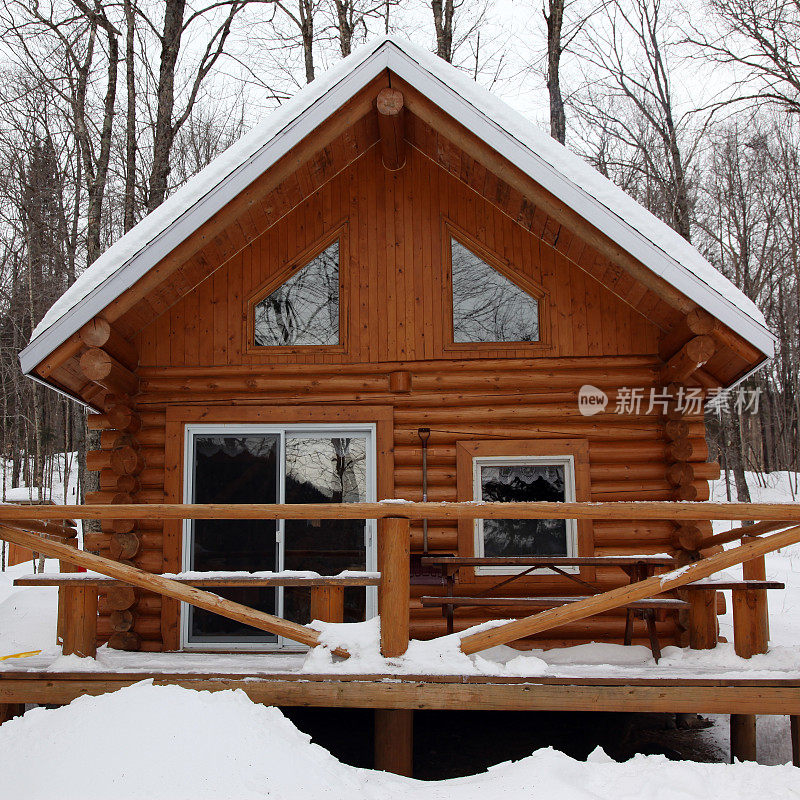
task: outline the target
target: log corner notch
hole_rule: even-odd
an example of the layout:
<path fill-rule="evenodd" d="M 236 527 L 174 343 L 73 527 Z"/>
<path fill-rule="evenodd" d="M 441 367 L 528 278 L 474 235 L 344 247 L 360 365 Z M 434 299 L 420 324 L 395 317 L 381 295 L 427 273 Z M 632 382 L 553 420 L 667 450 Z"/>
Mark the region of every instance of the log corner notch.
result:
<path fill-rule="evenodd" d="M 708 335 L 697 335 L 684 344 L 678 352 L 670 358 L 664 366 L 661 373 L 661 381 L 666 384 L 673 383 L 684 383 L 697 370 L 704 366 L 712 357 L 717 350 L 717 346 L 714 338 Z"/>
<path fill-rule="evenodd" d="M 406 149 L 404 121 L 404 99 L 402 93 L 396 89 L 386 87 L 379 92 L 376 99 L 376 105 L 380 138 L 380 145 L 383 164 L 386 169 L 395 171 L 403 168 L 406 162 Z"/>
<path fill-rule="evenodd" d="M 97 316 L 80 329 L 79 334 L 82 343 L 87 348 L 80 358 L 81 371 L 87 379 L 111 393 L 129 396 L 138 393 L 138 378 L 133 371 L 138 365 L 138 354 L 135 347 L 126 339 L 102 316 Z"/>

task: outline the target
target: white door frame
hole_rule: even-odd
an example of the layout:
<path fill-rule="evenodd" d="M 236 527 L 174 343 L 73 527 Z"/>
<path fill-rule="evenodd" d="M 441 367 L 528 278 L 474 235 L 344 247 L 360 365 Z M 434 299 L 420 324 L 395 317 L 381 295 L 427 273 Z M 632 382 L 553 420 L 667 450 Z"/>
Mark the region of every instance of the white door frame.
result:
<path fill-rule="evenodd" d="M 376 423 L 356 423 L 344 425 L 325 423 L 272 424 L 254 423 L 187 423 L 184 432 L 183 503 L 191 503 L 194 485 L 193 452 L 193 440 L 196 435 L 230 434 L 234 435 L 275 434 L 279 436 L 278 481 L 278 503 L 285 503 L 285 439 L 287 433 L 294 434 L 300 433 L 333 435 L 340 434 L 366 434 L 367 442 L 366 486 L 368 502 L 375 502 L 377 494 L 376 455 Z M 308 647 L 280 636 L 276 642 L 190 642 L 188 605 L 181 602 L 180 621 L 180 650 L 213 651 L 247 650 L 266 651 L 305 651 Z M 365 520 L 366 571 L 377 571 L 377 528 L 375 520 Z M 183 520 L 182 535 L 181 569 L 185 571 L 191 569 L 193 520 Z M 285 532 L 284 520 L 279 520 L 276 532 L 276 568 L 281 569 L 284 562 Z M 377 587 L 366 587 L 366 619 L 373 618 L 377 613 Z M 276 589 L 276 612 L 279 617 L 283 614 L 283 587 Z"/>

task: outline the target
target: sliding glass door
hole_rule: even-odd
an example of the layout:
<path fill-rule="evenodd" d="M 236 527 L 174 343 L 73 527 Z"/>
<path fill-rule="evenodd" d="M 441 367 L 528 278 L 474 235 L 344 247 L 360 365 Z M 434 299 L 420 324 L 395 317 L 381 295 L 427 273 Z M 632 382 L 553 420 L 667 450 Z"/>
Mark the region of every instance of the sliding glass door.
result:
<path fill-rule="evenodd" d="M 197 503 L 344 503 L 374 500 L 374 431 L 370 424 L 345 428 L 326 426 L 293 426 L 187 425 L 186 451 L 185 500 Z M 374 523 L 360 520 L 290 520 L 283 522 L 252 520 L 198 520 L 185 522 L 183 569 L 203 572 L 309 570 L 330 576 L 345 570 L 375 570 Z M 291 642 L 204 611 L 184 606 L 182 616 L 182 645 L 195 649 L 247 649 L 295 647 Z M 292 588 L 220 588 L 219 595 L 303 624 L 310 621 L 309 589 Z M 353 588 L 345 591 L 345 621 L 358 621 L 375 614 L 375 589 Z"/>

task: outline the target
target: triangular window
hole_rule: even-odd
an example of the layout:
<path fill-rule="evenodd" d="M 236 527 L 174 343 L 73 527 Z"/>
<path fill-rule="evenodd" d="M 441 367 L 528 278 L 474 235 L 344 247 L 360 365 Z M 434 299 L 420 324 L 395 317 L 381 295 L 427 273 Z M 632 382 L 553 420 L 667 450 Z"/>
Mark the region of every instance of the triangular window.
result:
<path fill-rule="evenodd" d="M 319 346 L 339 344 L 339 244 L 338 240 L 316 256 L 278 288 L 254 306 L 254 343 L 258 346 Z"/>
<path fill-rule="evenodd" d="M 538 301 L 457 240 L 451 237 L 453 305 L 453 335 L 455 343 L 516 342 L 539 342 L 539 306 Z"/>

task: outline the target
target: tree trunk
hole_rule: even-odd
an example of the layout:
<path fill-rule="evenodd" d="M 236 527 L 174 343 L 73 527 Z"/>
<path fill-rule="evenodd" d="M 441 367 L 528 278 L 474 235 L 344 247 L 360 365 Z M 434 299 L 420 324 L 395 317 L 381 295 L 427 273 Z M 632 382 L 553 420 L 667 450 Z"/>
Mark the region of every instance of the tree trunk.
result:
<path fill-rule="evenodd" d="M 169 158 L 174 138 L 173 118 L 175 83 L 175 71 L 180 48 L 186 0 L 166 0 L 163 32 L 161 38 L 161 53 L 157 94 L 157 107 L 153 149 L 153 159 L 149 183 L 147 205 L 148 213 L 158 207 L 165 200 L 170 169 Z"/>
<path fill-rule="evenodd" d="M 544 14 L 547 26 L 547 86 L 549 97 L 550 121 L 550 136 L 561 144 L 565 143 L 566 120 L 563 100 L 560 84 L 560 60 L 562 53 L 562 44 L 561 40 L 564 11 L 564 0 L 549 0 L 549 15 L 545 10 Z"/>

